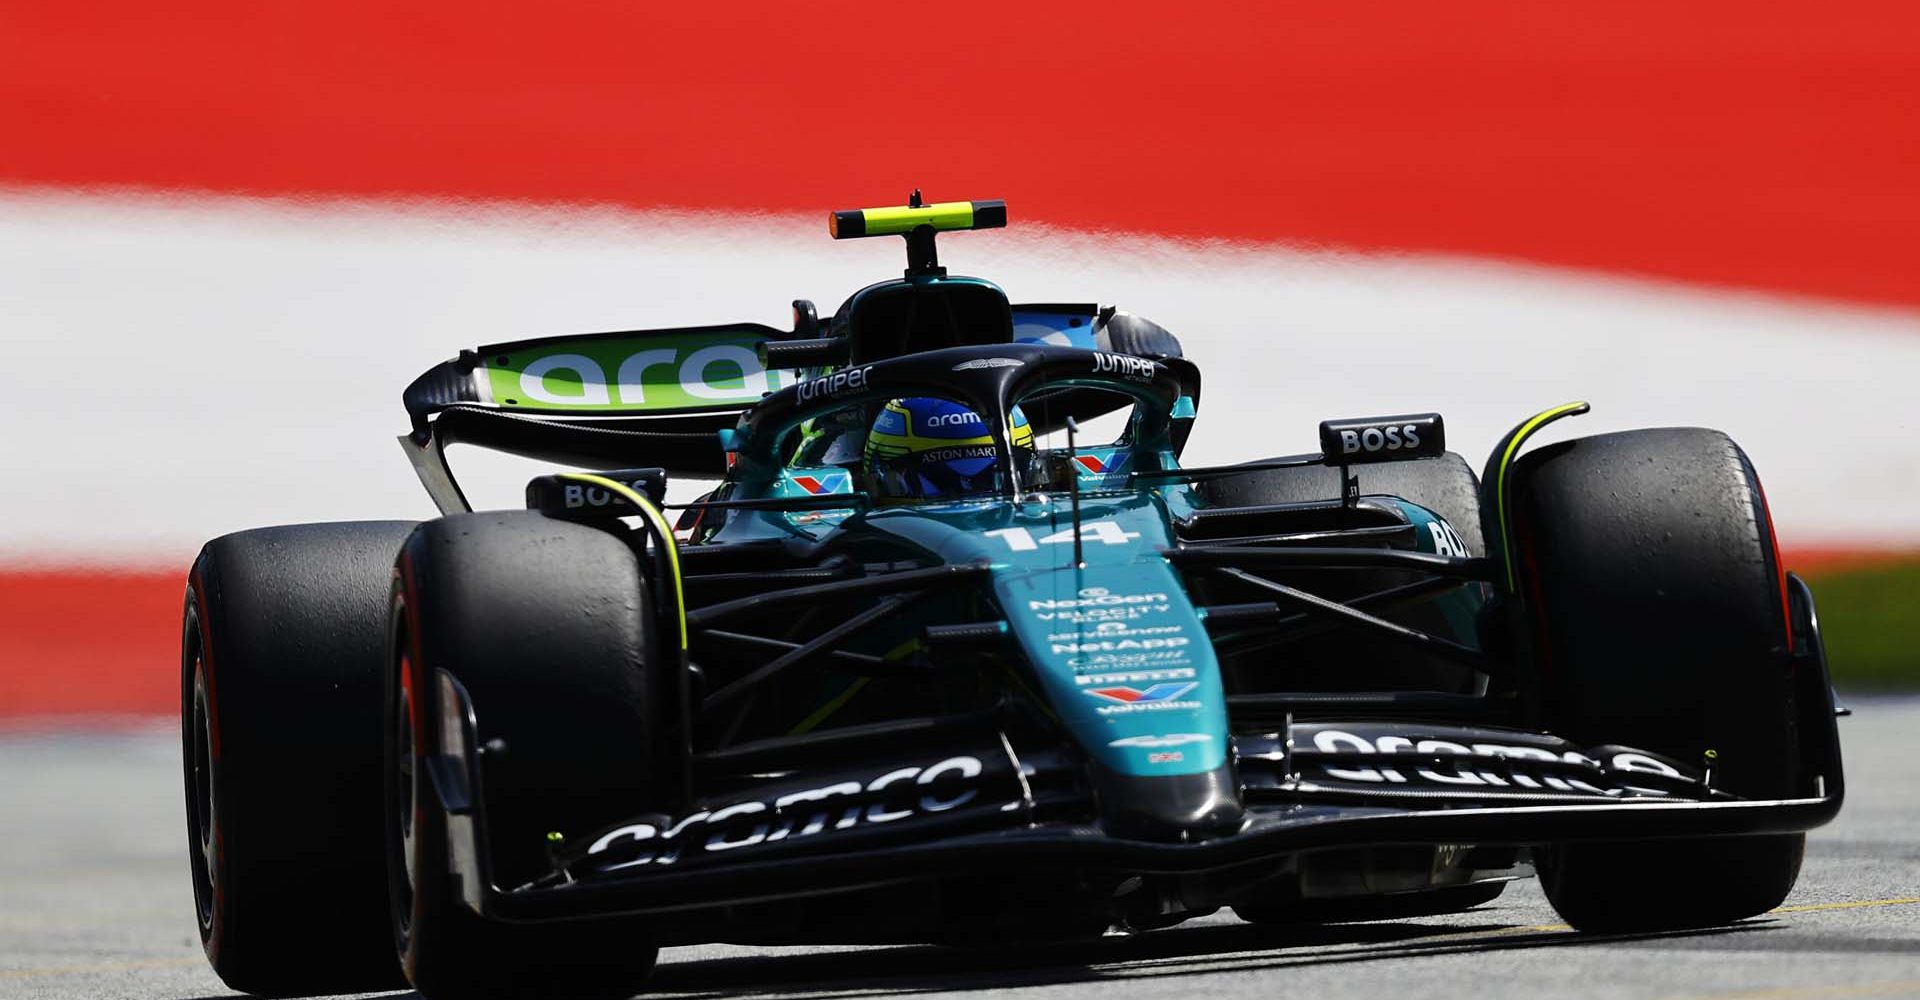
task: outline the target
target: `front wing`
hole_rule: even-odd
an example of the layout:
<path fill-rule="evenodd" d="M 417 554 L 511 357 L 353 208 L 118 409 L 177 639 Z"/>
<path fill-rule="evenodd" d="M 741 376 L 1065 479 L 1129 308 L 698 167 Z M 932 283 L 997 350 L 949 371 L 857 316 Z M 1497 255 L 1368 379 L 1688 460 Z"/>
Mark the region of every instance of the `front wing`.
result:
<path fill-rule="evenodd" d="M 1547 734 L 1434 722 L 1292 721 L 1279 731 L 1235 737 L 1232 762 L 1246 814 L 1236 830 L 1202 839 L 1157 841 L 1115 835 L 1095 821 L 1093 766 L 992 715 L 919 727 L 904 723 L 812 742 L 835 767 L 804 768 L 791 745 L 738 754 L 731 763 L 752 781 L 670 815 L 642 815 L 554 853 L 552 871 L 523 885 L 500 886 L 488 871 L 484 806 L 473 793 L 483 759 L 471 753 L 472 711 L 456 680 L 442 672 L 439 693 L 464 709 L 447 715 L 465 723 L 446 732 L 428 769 L 449 816 L 450 857 L 469 908 L 498 920 L 527 921 L 680 911 L 834 892 L 933 877 L 1067 870 L 1135 875 L 1201 874 L 1272 865 L 1294 855 L 1326 849 L 1415 844 L 1514 846 L 1585 840 L 1632 840 L 1789 833 L 1818 827 L 1838 814 L 1844 790 L 1832 694 L 1823 669 L 1800 671 L 1803 795 L 1769 800 L 1742 799 L 1713 788 L 1711 770 L 1623 746 L 1580 748 Z"/>

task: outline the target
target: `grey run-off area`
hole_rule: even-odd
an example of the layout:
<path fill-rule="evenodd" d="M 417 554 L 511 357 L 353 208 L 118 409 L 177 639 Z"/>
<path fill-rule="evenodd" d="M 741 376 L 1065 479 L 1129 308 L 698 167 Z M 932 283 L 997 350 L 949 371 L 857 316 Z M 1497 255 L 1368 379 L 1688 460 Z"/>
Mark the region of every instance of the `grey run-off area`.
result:
<path fill-rule="evenodd" d="M 665 952 L 654 984 L 658 995 L 699 997 L 944 995 L 1130 998 L 1159 997 L 1419 997 L 1767 998 L 1920 997 L 1920 698 L 1856 702 L 1854 717 L 1842 721 L 1851 795 L 1839 821 L 1813 834 L 1799 887 L 1782 910 L 1729 929 L 1649 937 L 1591 938 L 1564 929 L 1533 882 L 1519 883 L 1492 905 L 1451 917 L 1301 929 L 1259 929 L 1221 914 L 1169 930 L 1078 945 L 975 952 L 928 948 L 679 948 Z M 177 1000 L 231 996 L 200 956 L 187 875 L 177 737 L 169 728 L 110 735 L 13 731 L 0 740 L 0 998 Z"/>

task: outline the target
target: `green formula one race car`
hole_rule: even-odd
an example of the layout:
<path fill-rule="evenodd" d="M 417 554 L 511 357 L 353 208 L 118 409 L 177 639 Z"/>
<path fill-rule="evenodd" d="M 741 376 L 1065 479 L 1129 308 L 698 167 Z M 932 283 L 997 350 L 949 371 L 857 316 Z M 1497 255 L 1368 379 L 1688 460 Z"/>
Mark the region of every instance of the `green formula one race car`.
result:
<path fill-rule="evenodd" d="M 181 674 L 191 869 L 206 954 L 232 988 L 276 995 L 415 986 L 425 997 L 626 996 L 642 990 L 660 945 L 1049 941 L 1166 927 L 1225 907 L 1256 923 L 1401 918 L 1470 909 L 1534 872 L 1560 915 L 1583 932 L 1720 925 L 1774 908 L 1795 883 L 1807 830 L 1835 816 L 1843 794 L 1835 711 L 1810 590 L 1781 567 L 1756 471 L 1724 433 L 1690 427 L 1625 431 L 1525 449 L 1529 435 L 1587 405 L 1561 405 L 1519 423 L 1476 474 L 1448 445 L 1436 412 L 1322 422 L 1317 453 L 1201 468 L 1178 463 L 1201 403 L 1201 372 L 1161 326 L 1096 304 L 1012 304 L 998 286 L 938 266 L 936 233 L 1005 225 L 1002 202 L 908 207 L 835 213 L 835 237 L 903 236 L 906 274 L 859 290 L 824 323 L 802 299 L 791 331 L 746 324 L 553 337 L 465 350 L 407 387 L 405 450 L 444 516 L 429 521 L 311 524 L 239 532 L 207 543 L 189 577 Z M 572 467 L 530 482 L 526 509 L 472 511 L 445 458 L 460 442 Z M 669 478 L 718 479 L 698 502 L 666 504 Z"/>

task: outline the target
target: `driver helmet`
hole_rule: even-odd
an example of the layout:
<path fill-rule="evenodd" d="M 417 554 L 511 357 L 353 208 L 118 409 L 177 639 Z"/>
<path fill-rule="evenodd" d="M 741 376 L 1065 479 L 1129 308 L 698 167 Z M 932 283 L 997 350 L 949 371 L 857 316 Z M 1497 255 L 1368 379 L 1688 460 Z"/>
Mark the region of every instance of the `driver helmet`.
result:
<path fill-rule="evenodd" d="M 875 418 L 864 443 L 864 458 L 875 498 L 897 500 L 955 499 L 997 494 L 1002 486 L 999 450 L 983 417 L 959 402 L 929 397 L 909 397 L 889 401 Z M 1009 414 L 1008 436 L 1016 462 L 1029 467 L 1033 459 L 1034 433 L 1025 416 L 1016 405 Z"/>

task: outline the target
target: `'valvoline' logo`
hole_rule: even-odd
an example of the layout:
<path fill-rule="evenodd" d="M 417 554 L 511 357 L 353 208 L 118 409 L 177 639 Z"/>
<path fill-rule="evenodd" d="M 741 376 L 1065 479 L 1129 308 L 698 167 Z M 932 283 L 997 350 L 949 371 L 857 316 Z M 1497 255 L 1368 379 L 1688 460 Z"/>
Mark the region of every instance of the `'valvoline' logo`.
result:
<path fill-rule="evenodd" d="M 842 471 L 809 475 L 793 475 L 790 480 L 811 495 L 829 495 L 850 492 L 851 478 L 849 473 Z"/>
<path fill-rule="evenodd" d="M 1087 694 L 1106 700 L 1128 704 L 1138 704 L 1170 701 L 1179 698 L 1198 686 L 1196 682 L 1171 682 L 1153 685 L 1143 691 L 1132 687 L 1110 687 L 1087 690 Z"/>
<path fill-rule="evenodd" d="M 1128 456 L 1123 452 L 1109 452 L 1105 453 L 1084 453 L 1075 455 L 1074 459 L 1084 473 L 1090 473 L 1096 475 L 1104 475 L 1116 472 L 1126 464 Z"/>

